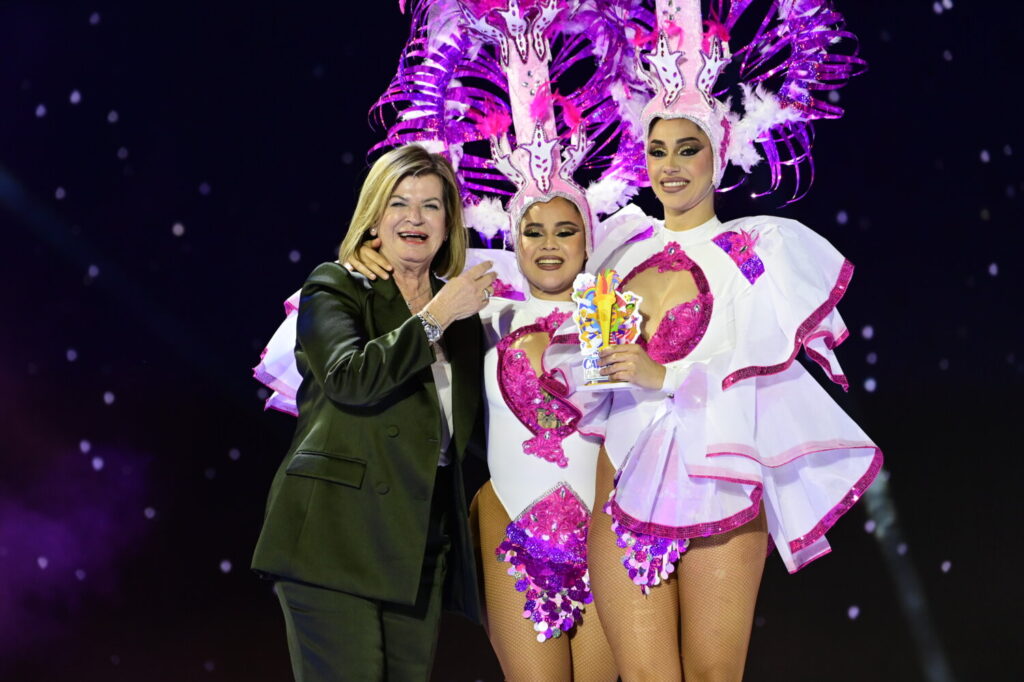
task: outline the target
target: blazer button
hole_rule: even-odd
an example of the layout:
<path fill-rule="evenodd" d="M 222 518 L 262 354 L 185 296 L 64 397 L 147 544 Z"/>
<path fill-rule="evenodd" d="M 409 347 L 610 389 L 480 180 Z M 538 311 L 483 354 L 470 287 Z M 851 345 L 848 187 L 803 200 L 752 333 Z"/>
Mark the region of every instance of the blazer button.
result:
<path fill-rule="evenodd" d="M 395 424 L 387 426 L 385 431 L 388 436 L 394 438 L 399 434 L 399 429 Z"/>
<path fill-rule="evenodd" d="M 382 482 L 378 482 L 375 487 L 376 492 L 381 495 L 387 494 L 390 489 L 387 483 Z"/>

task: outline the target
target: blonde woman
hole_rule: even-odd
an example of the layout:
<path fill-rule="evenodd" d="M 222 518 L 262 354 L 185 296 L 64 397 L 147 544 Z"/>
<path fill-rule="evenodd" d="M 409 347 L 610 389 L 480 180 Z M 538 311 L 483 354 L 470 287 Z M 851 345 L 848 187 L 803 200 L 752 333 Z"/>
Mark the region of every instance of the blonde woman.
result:
<path fill-rule="evenodd" d="M 455 176 L 446 159 L 413 144 L 390 151 L 375 162 L 362 188 L 353 219 L 338 256 L 343 262 L 367 239 L 380 238 L 382 251 L 394 267 L 392 279 L 371 281 L 332 262 L 319 265 L 305 282 L 298 307 L 295 361 L 302 380 L 297 396 L 298 420 L 295 437 L 272 483 L 264 524 L 252 563 L 253 569 L 274 581 L 285 618 L 294 675 L 297 680 L 381 679 L 426 680 L 430 674 L 442 603 L 475 619 L 479 609 L 461 466 L 481 420 L 482 331 L 477 313 L 486 303 L 494 276 L 485 262 L 462 273 L 467 240 Z"/>

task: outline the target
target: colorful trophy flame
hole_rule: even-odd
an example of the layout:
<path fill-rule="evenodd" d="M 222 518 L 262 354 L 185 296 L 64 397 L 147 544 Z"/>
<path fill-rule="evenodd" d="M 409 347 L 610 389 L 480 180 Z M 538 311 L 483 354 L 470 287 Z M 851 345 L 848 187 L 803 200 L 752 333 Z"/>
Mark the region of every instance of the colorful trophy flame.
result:
<path fill-rule="evenodd" d="M 627 382 L 615 381 L 601 374 L 599 350 L 612 345 L 634 343 L 640 335 L 642 319 L 639 310 L 642 298 L 632 292 L 619 292 L 620 278 L 616 271 L 610 269 L 596 275 L 582 272 L 574 281 L 573 301 L 577 304 L 573 317 L 579 331 L 579 340 L 583 357 L 584 390 L 601 390 L 627 386 Z"/>

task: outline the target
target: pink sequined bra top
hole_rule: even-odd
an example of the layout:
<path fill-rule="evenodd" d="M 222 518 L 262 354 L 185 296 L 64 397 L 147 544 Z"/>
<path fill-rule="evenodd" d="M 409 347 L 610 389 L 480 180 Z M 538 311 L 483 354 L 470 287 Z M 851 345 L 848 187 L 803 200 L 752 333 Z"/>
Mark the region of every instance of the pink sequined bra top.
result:
<path fill-rule="evenodd" d="M 533 437 L 523 442 L 524 453 L 536 456 L 564 468 L 568 466 L 568 461 L 561 444 L 563 440 L 576 431 L 576 423 L 580 415 L 568 401 L 560 400 L 557 396 L 565 393 L 565 387 L 554 377 L 547 374 L 538 377 L 525 351 L 512 347 L 517 341 L 530 334 L 543 332 L 551 336 L 572 313 L 555 310 L 549 315 L 539 318 L 532 324 L 523 326 L 504 337 L 497 345 L 498 360 L 497 364 L 498 384 L 504 401 L 524 426 L 532 433 Z"/>
<path fill-rule="evenodd" d="M 662 364 L 679 360 L 690 354 L 704 336 L 712 314 L 713 300 L 707 280 L 701 268 L 687 256 L 677 242 L 669 242 L 662 251 L 652 256 L 634 268 L 622 281 L 620 286 L 624 289 L 637 274 L 654 267 L 660 272 L 685 270 L 691 273 L 699 293 L 695 298 L 680 304 L 667 311 L 661 320 L 655 333 L 646 340 L 641 336 L 639 343 L 645 348 L 652 359 Z"/>

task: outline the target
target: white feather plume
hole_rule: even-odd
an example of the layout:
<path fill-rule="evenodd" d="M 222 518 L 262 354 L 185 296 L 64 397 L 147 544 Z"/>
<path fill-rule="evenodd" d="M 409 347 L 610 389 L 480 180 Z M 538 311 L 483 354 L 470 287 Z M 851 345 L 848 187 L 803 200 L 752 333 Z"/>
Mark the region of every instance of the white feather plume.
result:
<path fill-rule="evenodd" d="M 493 197 L 484 197 L 476 204 L 464 206 L 463 212 L 465 224 L 475 230 L 489 240 L 494 238 L 497 234 L 507 232 L 509 227 L 509 218 L 500 201 Z"/>
<path fill-rule="evenodd" d="M 726 158 L 732 163 L 741 167 L 745 172 L 749 172 L 762 158 L 754 145 L 760 136 L 774 126 L 791 121 L 801 120 L 801 114 L 796 109 L 782 106 L 776 98 L 762 86 L 755 87 L 741 82 L 744 115 L 729 112 L 730 135 Z"/>
<path fill-rule="evenodd" d="M 590 184 L 586 190 L 586 197 L 592 211 L 596 215 L 610 215 L 627 203 L 639 191 L 638 187 L 613 174 L 602 178 Z"/>

